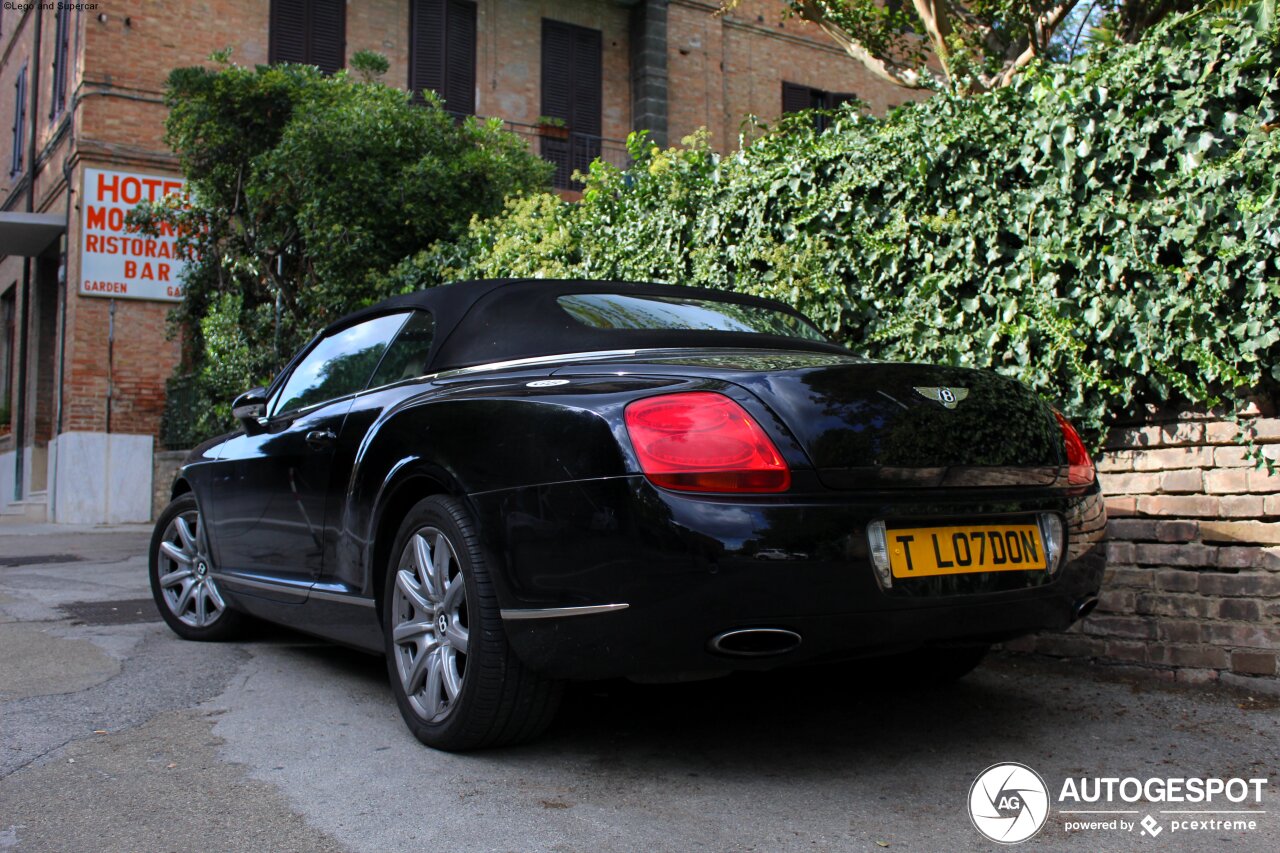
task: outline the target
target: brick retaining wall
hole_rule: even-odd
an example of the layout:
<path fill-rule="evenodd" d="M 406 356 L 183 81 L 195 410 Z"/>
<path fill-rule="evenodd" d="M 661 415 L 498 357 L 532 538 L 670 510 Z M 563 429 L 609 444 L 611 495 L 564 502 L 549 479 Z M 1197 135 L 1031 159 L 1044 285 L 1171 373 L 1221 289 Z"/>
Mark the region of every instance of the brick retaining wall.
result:
<path fill-rule="evenodd" d="M 1280 693 L 1277 658 L 1280 653 L 1280 478 L 1255 469 L 1235 441 L 1236 424 L 1186 415 L 1171 423 L 1116 431 L 1098 467 L 1107 498 L 1109 567 L 1099 606 L 1092 616 L 1063 633 L 1044 634 L 1007 644 L 1008 648 L 1062 657 L 1089 658 L 1106 663 L 1150 668 L 1164 678 L 1196 683 L 1223 681 L 1267 693 Z M 1280 460 L 1280 417 L 1252 419 L 1251 430 L 1266 456 Z"/>

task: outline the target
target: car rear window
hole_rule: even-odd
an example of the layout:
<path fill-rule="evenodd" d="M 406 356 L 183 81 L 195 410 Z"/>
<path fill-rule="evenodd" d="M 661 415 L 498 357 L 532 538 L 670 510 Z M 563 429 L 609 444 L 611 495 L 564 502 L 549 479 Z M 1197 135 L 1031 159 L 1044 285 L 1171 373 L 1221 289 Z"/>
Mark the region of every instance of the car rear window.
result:
<path fill-rule="evenodd" d="M 798 316 L 766 306 L 696 298 L 598 293 L 563 295 L 556 298 L 559 306 L 575 320 L 591 329 L 612 330 L 696 331 L 713 331 L 768 334 L 823 342 L 827 339 L 815 328 Z"/>

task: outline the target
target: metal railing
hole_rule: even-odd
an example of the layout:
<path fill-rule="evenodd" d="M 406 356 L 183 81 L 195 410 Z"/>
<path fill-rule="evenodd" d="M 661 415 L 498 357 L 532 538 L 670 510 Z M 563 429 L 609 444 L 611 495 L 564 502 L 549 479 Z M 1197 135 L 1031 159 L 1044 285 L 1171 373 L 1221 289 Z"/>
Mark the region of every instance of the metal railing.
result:
<path fill-rule="evenodd" d="M 582 184 L 572 178 L 575 172 L 586 173 L 593 161 L 599 159 L 625 170 L 632 162 L 624 141 L 557 128 L 506 121 L 505 125 L 511 130 L 526 139 L 533 151 L 554 165 L 553 186 L 559 189 L 582 190 Z"/>

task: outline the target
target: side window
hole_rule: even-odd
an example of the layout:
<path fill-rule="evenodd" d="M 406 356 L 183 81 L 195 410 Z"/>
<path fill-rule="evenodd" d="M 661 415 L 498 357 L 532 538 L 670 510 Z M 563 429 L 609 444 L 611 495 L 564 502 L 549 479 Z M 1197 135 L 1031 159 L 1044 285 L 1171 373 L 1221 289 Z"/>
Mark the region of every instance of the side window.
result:
<path fill-rule="evenodd" d="M 371 388 L 390 384 L 424 375 L 434 332 L 434 322 L 431 314 L 416 310 L 391 345 L 369 384 Z"/>
<path fill-rule="evenodd" d="M 370 377 L 390 342 L 406 319 L 405 312 L 368 320 L 322 339 L 296 367 L 277 396 L 277 402 L 273 409 L 273 415 L 289 412 L 328 400 L 359 392 L 365 388 Z"/>

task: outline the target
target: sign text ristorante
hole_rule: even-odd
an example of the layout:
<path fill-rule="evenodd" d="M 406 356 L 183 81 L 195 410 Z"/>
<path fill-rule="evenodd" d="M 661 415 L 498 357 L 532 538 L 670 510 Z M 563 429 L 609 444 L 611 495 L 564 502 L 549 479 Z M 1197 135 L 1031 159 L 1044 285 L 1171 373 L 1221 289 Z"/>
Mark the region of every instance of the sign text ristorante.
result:
<path fill-rule="evenodd" d="M 180 301 L 182 297 L 181 273 L 185 264 L 175 246 L 175 234 L 167 227 L 156 237 L 130 232 L 125 223 L 127 212 L 141 202 L 160 202 L 166 195 L 183 194 L 185 182 L 178 178 L 86 168 L 82 198 L 83 224 L 80 245 L 81 252 L 80 291 L 82 295 L 172 301 Z"/>

